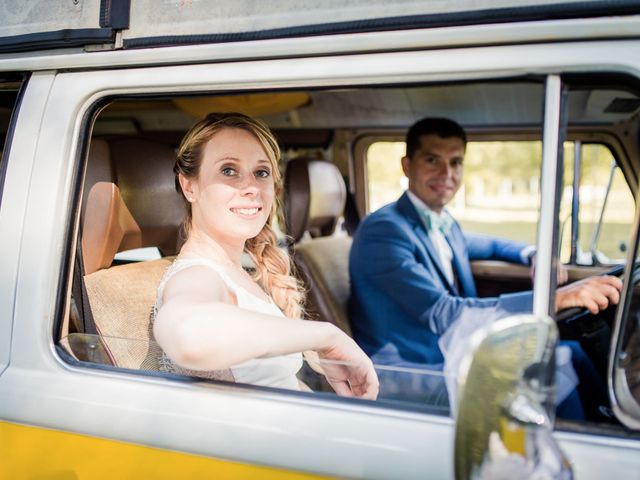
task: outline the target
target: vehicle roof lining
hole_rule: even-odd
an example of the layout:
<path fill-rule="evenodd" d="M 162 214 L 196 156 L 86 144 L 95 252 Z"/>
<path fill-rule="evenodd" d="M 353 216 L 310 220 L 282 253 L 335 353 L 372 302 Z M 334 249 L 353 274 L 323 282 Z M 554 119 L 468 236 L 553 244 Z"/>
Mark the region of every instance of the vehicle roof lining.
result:
<path fill-rule="evenodd" d="M 466 127 L 484 128 L 499 126 L 506 128 L 541 125 L 544 90 L 542 81 L 530 78 L 519 78 L 510 80 L 403 86 L 337 88 L 259 92 L 243 92 L 232 95 L 196 95 L 186 102 L 184 96 L 145 97 L 138 100 L 127 98 L 116 99 L 100 116 L 95 129 L 98 134 L 138 134 L 142 132 L 184 132 L 201 116 L 211 111 L 240 111 L 260 118 L 274 130 L 308 130 L 325 131 L 339 129 L 405 129 L 424 115 L 454 118 Z M 637 116 L 640 105 L 640 96 L 633 86 L 621 83 L 587 85 L 573 82 L 576 86 L 569 90 L 569 125 L 614 125 Z M 247 99 L 279 95 L 286 97 L 283 105 L 274 104 L 273 114 L 247 110 Z M 308 96 L 308 101 L 297 104 L 287 104 L 287 95 L 299 95 L 301 91 Z M 203 103 L 199 114 L 194 114 L 192 106 Z M 316 137 L 324 145 L 326 138 L 322 135 Z"/>

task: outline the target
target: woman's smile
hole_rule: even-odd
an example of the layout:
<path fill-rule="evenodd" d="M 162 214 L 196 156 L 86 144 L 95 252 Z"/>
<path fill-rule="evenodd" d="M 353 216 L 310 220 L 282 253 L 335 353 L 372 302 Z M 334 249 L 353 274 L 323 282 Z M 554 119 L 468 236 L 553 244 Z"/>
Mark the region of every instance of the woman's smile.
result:
<path fill-rule="evenodd" d="M 243 218 L 248 219 L 254 219 L 259 217 L 262 211 L 262 207 L 232 207 L 230 210 L 237 215 Z"/>

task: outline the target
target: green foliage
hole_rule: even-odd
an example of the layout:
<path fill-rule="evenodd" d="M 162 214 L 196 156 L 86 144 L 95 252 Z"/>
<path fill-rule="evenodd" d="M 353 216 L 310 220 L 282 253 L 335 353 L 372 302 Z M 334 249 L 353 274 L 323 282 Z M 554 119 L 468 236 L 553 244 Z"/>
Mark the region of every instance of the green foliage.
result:
<path fill-rule="evenodd" d="M 526 191 L 529 187 L 530 179 L 538 179 L 541 161 L 541 142 L 533 141 L 512 141 L 510 142 L 469 142 L 465 157 L 465 176 L 469 179 L 474 178 L 482 178 L 485 184 L 485 193 L 496 193 L 504 180 L 509 180 L 517 191 Z M 473 183 L 466 181 L 467 188 L 472 188 Z"/>
<path fill-rule="evenodd" d="M 535 244 L 539 203 L 539 188 L 542 145 L 540 141 L 492 141 L 488 142 L 468 142 L 465 158 L 464 187 L 449 206 L 454 215 L 468 230 Z M 600 215 L 613 160 L 610 150 L 602 144 L 582 144 L 580 191 L 580 247 L 589 252 L 594 227 Z M 401 142 L 375 142 L 367 151 L 367 167 L 370 211 L 396 200 L 406 188 L 407 182 L 402 171 L 400 159 L 405 155 L 405 144 Z M 634 209 L 634 201 L 628 186 L 620 170 L 616 170 L 604 215 L 603 226 L 597 248 L 611 258 L 621 258 L 620 245 L 627 242 Z M 568 259 L 573 176 L 574 142 L 565 142 L 564 147 L 564 188 L 559 219 L 564 224 L 562 241 L 563 259 Z"/>

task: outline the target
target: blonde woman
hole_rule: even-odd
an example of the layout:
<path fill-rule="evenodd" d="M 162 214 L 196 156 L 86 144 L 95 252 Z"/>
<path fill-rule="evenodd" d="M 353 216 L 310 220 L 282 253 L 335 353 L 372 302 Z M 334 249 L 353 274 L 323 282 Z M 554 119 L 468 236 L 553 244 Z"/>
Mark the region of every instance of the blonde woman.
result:
<path fill-rule="evenodd" d="M 319 358 L 342 363 L 326 362 L 323 369 L 328 381 L 339 395 L 375 399 L 378 391 L 378 380 L 370 360 L 350 337 L 329 323 L 302 320 L 303 289 L 291 274 L 290 257 L 277 246 L 272 227 L 281 186 L 278 164 L 280 154 L 276 140 L 262 123 L 242 114 L 211 114 L 191 128 L 180 145 L 175 166 L 176 184 L 187 204 L 187 216 L 184 223 L 187 239 L 176 260 L 166 273 L 159 287 L 153 333 L 164 353 L 166 370 L 187 369 L 206 376 L 206 372 L 229 369 L 237 382 L 293 389 L 301 388 L 296 375 L 302 364 L 302 351 L 316 351 Z M 255 262 L 255 274 L 251 275 L 242 268 L 241 259 L 246 251 Z"/>

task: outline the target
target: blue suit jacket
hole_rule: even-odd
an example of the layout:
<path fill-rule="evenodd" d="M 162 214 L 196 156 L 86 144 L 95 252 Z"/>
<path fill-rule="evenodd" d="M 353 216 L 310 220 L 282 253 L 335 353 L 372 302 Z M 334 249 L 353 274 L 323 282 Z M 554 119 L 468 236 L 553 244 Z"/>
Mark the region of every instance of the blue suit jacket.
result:
<path fill-rule="evenodd" d="M 373 355 L 388 343 L 394 345 L 403 361 L 434 364 L 443 362 L 443 357 L 437 342 L 440 335 L 469 308 L 497 308 L 506 313 L 532 312 L 532 292 L 506 294 L 496 298 L 477 298 L 469 260 L 492 259 L 522 264 L 520 253 L 525 245 L 492 237 L 464 234 L 456 221 L 447 236 L 453 255 L 452 265 L 458 281 L 458 286 L 450 284 L 446 278 L 437 251 L 406 192 L 399 200 L 376 211 L 362 221 L 355 235 L 350 255 L 351 296 L 349 307 L 354 337 L 368 355 Z"/>

